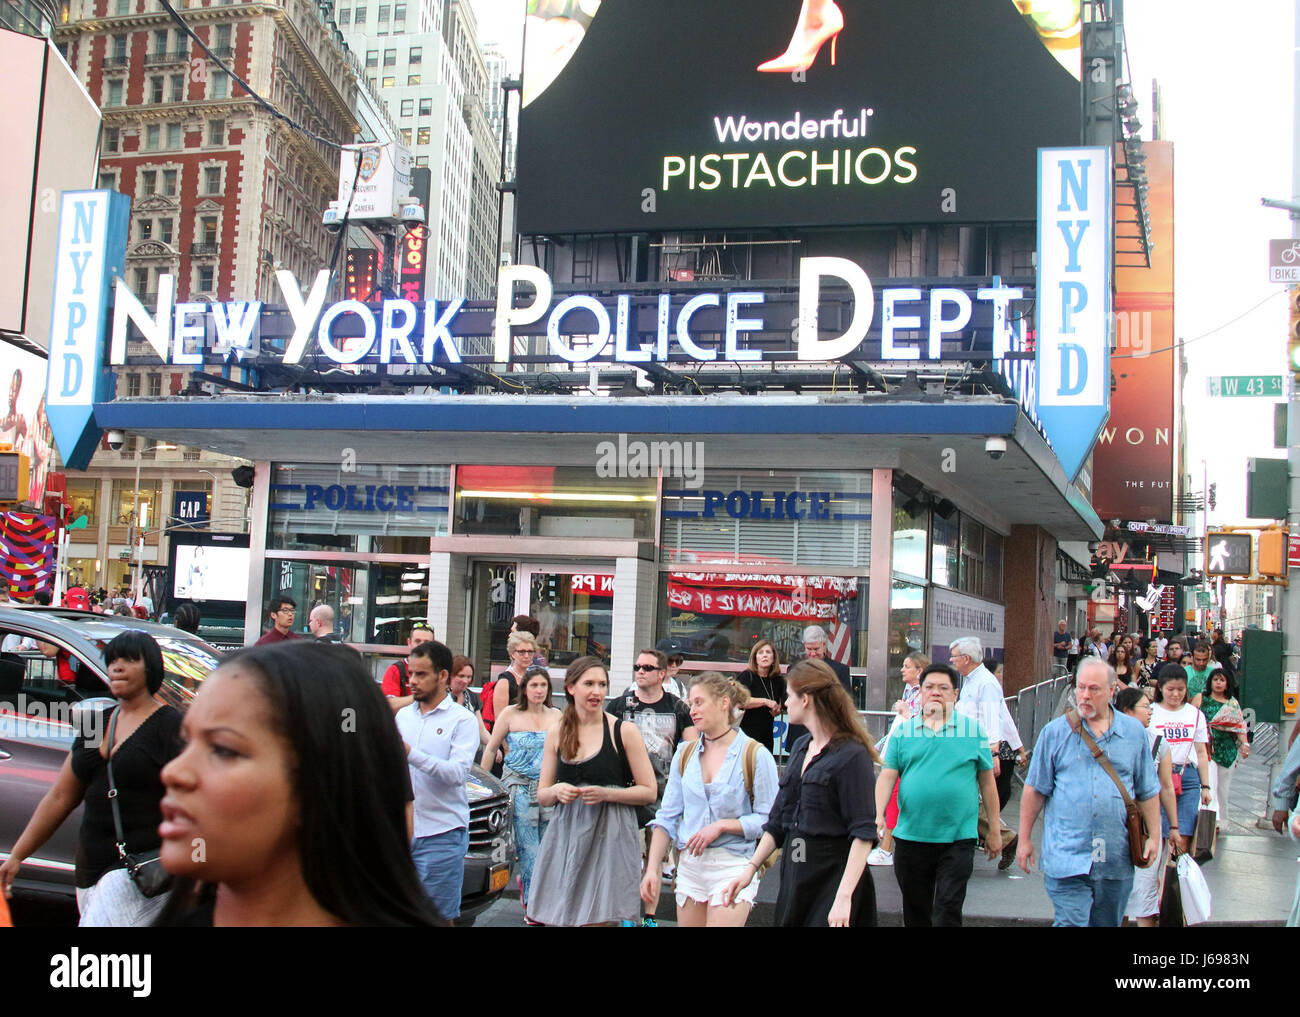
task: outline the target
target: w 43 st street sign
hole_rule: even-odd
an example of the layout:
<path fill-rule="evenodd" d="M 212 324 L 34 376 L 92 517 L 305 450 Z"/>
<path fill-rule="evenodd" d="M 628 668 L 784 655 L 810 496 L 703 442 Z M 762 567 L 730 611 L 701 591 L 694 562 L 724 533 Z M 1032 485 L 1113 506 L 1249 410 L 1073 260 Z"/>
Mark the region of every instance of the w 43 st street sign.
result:
<path fill-rule="evenodd" d="M 1213 397 L 1246 397 L 1285 398 L 1285 392 L 1282 375 L 1257 376 L 1212 376 L 1207 379 L 1208 396 Z"/>

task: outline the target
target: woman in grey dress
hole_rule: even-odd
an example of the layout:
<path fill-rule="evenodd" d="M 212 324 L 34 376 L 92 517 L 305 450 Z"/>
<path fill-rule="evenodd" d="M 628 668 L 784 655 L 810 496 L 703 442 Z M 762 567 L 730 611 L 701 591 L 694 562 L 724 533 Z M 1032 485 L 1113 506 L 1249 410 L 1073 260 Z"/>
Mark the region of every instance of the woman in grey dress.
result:
<path fill-rule="evenodd" d="M 543 925 L 580 926 L 637 920 L 640 915 L 639 888 L 641 861 L 635 806 L 652 804 L 657 794 L 655 776 L 639 730 L 603 712 L 608 689 L 608 673 L 598 658 L 587 656 L 574 661 L 565 672 L 565 693 L 568 704 L 560 723 L 546 734 L 537 798 L 542 807 L 555 806 L 534 866 L 528 918 Z"/>

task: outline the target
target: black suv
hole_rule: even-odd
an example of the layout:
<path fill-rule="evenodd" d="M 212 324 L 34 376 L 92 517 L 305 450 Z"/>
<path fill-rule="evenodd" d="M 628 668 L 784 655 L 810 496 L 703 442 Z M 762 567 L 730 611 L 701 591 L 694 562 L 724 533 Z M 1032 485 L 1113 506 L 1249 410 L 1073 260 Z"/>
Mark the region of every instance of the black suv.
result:
<path fill-rule="evenodd" d="M 7 858 L 20 833 L 55 780 L 75 737 L 73 710 L 100 706 L 109 691 L 102 650 L 113 637 L 126 629 L 145 630 L 159 642 L 167 676 L 157 698 L 184 711 L 201 682 L 218 664 L 221 653 L 193 635 L 173 627 L 122 617 L 62 609 L 0 607 L 0 634 L 6 650 L 0 654 L 0 838 L 0 859 Z M 461 924 L 468 924 L 499 897 L 509 882 L 515 855 L 511 803 L 506 789 L 490 774 L 475 765 L 466 784 L 470 805 L 470 849 L 466 854 Z M 37 854 L 25 860 L 14 885 L 17 892 L 74 894 L 74 866 L 81 812 L 78 807 Z M 56 660 L 40 652 L 36 642 L 52 644 L 78 662 L 74 684 L 58 680 Z"/>

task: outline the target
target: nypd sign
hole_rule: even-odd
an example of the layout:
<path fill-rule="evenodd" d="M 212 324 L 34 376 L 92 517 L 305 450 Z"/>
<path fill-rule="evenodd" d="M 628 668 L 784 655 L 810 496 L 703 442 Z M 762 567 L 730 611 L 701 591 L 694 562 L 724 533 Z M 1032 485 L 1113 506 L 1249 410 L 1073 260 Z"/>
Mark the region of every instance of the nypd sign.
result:
<path fill-rule="evenodd" d="M 1077 476 L 1109 414 L 1109 369 L 1112 235 L 1110 150 L 1099 148 L 1039 149 L 1038 266 L 1037 291 L 1037 415 L 1069 479 Z"/>

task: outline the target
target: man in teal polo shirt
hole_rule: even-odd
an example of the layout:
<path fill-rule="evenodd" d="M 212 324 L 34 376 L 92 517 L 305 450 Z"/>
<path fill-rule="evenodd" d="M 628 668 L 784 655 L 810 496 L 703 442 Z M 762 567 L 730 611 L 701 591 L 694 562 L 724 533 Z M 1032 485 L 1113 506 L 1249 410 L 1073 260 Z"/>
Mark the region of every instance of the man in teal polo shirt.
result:
<path fill-rule="evenodd" d="M 1191 657 L 1190 664 L 1185 657 L 1183 663 L 1188 675 L 1187 701 L 1199 706 L 1201 701 L 1197 698 L 1205 692 L 1211 672 L 1221 666 L 1217 660 L 1211 660 L 1212 647 L 1209 643 L 1201 641 L 1195 644 Z"/>
<path fill-rule="evenodd" d="M 960 926 L 967 884 L 973 868 L 981 790 L 990 812 L 990 832 L 984 847 L 989 859 L 998 857 L 1002 848 L 993 762 L 986 733 L 975 718 L 954 712 L 959 677 L 950 666 L 938 664 L 927 667 L 921 677 L 921 716 L 897 722 L 888 739 L 883 768 L 876 785 L 877 816 L 884 816 L 895 785 L 899 782 L 898 821 L 895 831 L 894 871 L 903 897 L 904 926 Z"/>

